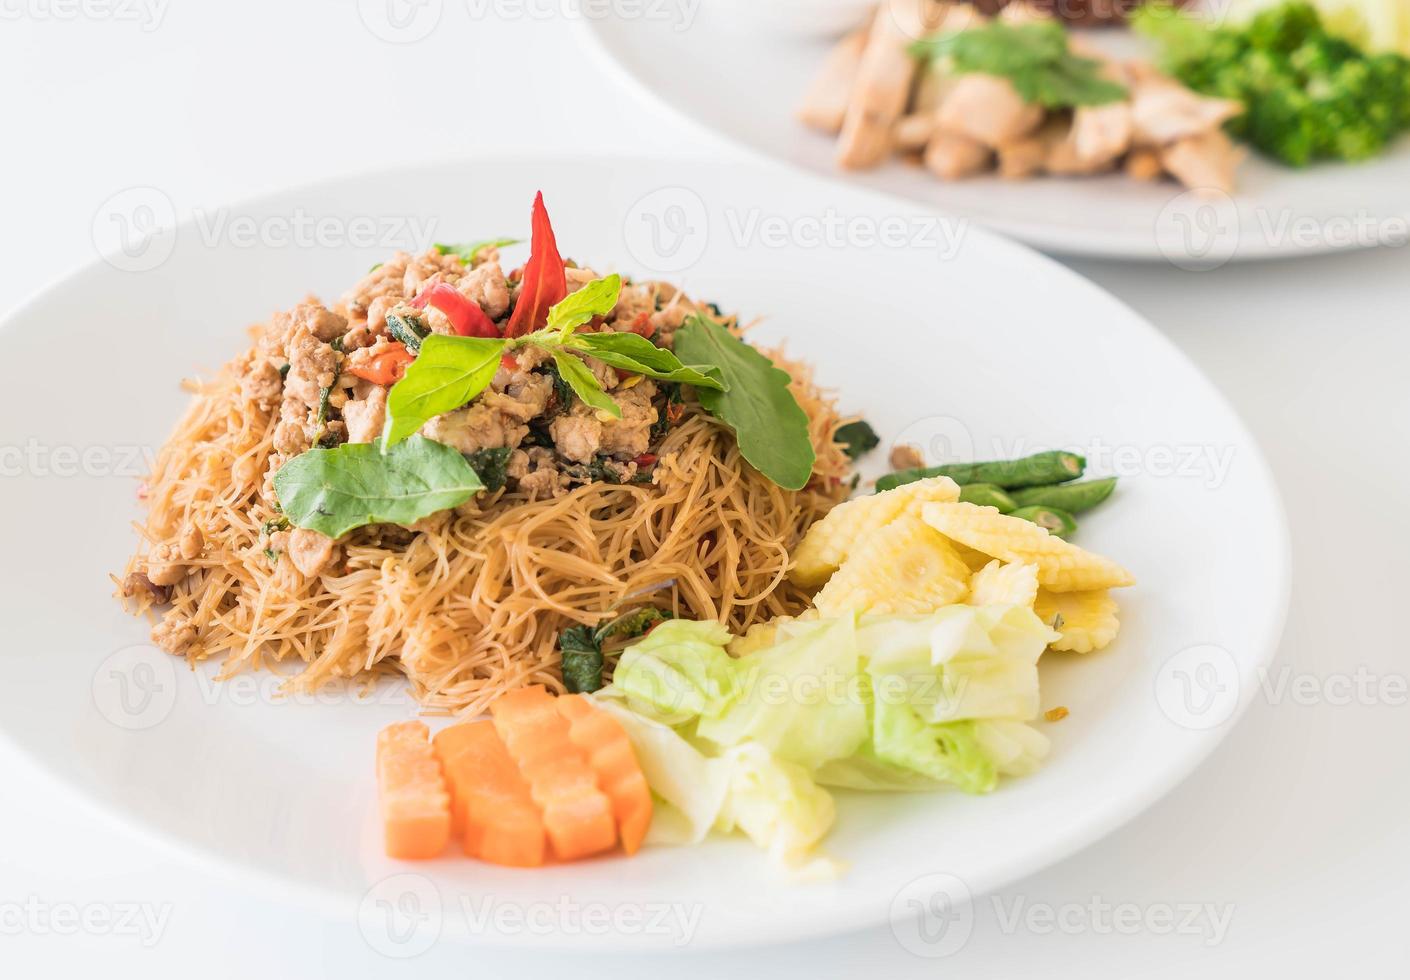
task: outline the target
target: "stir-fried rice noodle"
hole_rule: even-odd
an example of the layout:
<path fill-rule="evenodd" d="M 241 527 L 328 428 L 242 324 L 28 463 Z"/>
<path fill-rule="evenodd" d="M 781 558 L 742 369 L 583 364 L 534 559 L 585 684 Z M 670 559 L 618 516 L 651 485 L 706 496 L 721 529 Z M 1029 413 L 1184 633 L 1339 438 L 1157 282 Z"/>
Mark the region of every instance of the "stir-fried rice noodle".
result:
<path fill-rule="evenodd" d="M 807 415 L 818 458 L 810 486 L 796 493 L 779 488 L 743 461 L 732 433 L 689 401 L 684 420 L 665 438 L 652 484 L 593 483 L 542 501 L 504 490 L 427 519 L 411 530 L 381 524 L 354 531 L 344 542 L 345 560 L 308 581 L 286 562 L 269 560 L 265 523 L 279 517 L 264 490 L 278 414 L 241 398 L 237 364 L 196 389 L 195 403 L 161 452 L 143 493 L 150 512 L 141 531 L 146 544 L 127 569 L 131 576 L 159 546 L 177 549 L 185 528 L 200 528 L 205 542 L 191 574 L 170 588 L 164 627 L 186 631 L 189 661 L 223 657 L 222 676 L 279 662 L 306 665 L 290 682 L 293 692 L 310 692 L 334 678 L 374 679 L 380 672 L 403 672 L 426 707 L 475 714 L 505 690 L 534 682 L 562 691 L 557 643 L 560 631 L 573 624 L 597 624 L 612 610 L 648 603 L 690 618 L 720 620 L 739 633 L 755 623 L 804 610 L 810 597 L 785 578 L 789 552 L 807 528 L 846 495 L 848 460 L 832 439 L 840 421 L 829 399 L 813 385 L 807 367 L 773 356 L 793 378 L 792 390 Z M 128 589 L 128 602 L 154 615 L 164 594 Z"/>

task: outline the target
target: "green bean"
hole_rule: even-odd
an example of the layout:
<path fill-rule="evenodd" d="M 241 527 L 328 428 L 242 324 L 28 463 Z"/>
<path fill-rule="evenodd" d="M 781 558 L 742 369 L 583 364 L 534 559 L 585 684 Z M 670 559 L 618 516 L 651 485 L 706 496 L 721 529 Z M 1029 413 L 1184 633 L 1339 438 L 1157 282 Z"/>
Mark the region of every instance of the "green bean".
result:
<path fill-rule="evenodd" d="M 991 484 L 1007 489 L 1041 486 L 1066 482 L 1081 477 L 1085 468 L 1085 459 L 1081 455 L 1063 451 L 1049 451 L 1014 460 L 939 465 L 933 467 L 902 470 L 888 475 L 877 481 L 878 492 L 918 480 L 938 476 L 948 476 L 961 486 L 982 483 Z"/>
<path fill-rule="evenodd" d="M 1052 534 L 1059 537 L 1066 537 L 1075 531 L 1077 526 L 1075 520 L 1070 513 L 1058 508 L 1043 506 L 1026 506 L 1012 511 L 1008 516 L 1026 520 L 1046 529 Z"/>
<path fill-rule="evenodd" d="M 990 506 L 995 507 L 1002 513 L 1007 514 L 1018 506 L 1013 499 L 1001 488 L 992 484 L 971 484 L 961 487 L 959 501 L 983 506 Z"/>
<path fill-rule="evenodd" d="M 1116 487 L 1117 477 L 1047 486 L 1031 487 L 1015 491 L 1012 496 L 1017 507 L 1040 506 L 1057 507 L 1071 514 L 1076 514 L 1092 509 L 1108 498 Z"/>

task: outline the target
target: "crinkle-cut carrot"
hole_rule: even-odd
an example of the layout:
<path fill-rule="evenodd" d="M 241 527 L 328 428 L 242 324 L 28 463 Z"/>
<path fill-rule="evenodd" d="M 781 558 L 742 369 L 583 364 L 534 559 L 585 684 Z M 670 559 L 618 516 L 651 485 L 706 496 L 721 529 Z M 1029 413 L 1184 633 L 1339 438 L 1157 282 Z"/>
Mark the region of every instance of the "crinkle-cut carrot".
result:
<path fill-rule="evenodd" d="M 554 699 L 541 684 L 509 692 L 498 699 L 490 708 L 495 727 L 527 782 L 533 799 L 542 809 L 544 826 L 557 858 L 571 861 L 613 848 L 618 836 L 611 803 L 600 788 L 586 757 L 571 740 L 569 722 L 556 708 Z"/>
<path fill-rule="evenodd" d="M 392 724 L 378 734 L 376 752 L 376 768 L 386 853 L 390 857 L 402 859 L 421 859 L 435 857 L 443 852 L 450 836 L 450 802 L 440 764 L 429 741 L 427 726 L 415 721 Z"/>
<path fill-rule="evenodd" d="M 634 854 L 642 843 L 652 818 L 652 802 L 649 787 L 627 735 L 618 720 L 578 694 L 557 698 L 557 709 L 570 723 L 570 739 L 585 754 L 601 788 L 611 800 L 623 848 L 628 855 Z"/>
<path fill-rule="evenodd" d="M 472 724 L 453 724 L 432 736 L 432 745 L 442 765 L 449 791 L 452 822 L 451 835 L 459 840 L 464 834 L 464 802 L 468 772 L 465 767 L 453 765 L 455 758 L 463 751 L 474 744 L 478 736 Z"/>
<path fill-rule="evenodd" d="M 491 863 L 519 867 L 535 867 L 544 864 L 546 845 L 542 814 L 532 798 L 527 784 L 489 719 L 452 726 L 437 734 L 435 744 L 445 766 L 452 788 L 455 819 L 466 853 Z"/>

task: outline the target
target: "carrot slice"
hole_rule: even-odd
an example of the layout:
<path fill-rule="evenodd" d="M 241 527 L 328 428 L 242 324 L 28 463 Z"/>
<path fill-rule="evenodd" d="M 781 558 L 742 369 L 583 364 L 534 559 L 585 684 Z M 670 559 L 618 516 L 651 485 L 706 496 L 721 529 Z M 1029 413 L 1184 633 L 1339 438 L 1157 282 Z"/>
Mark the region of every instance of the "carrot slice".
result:
<path fill-rule="evenodd" d="M 445 763 L 455 800 L 455 823 L 462 835 L 465 853 L 491 863 L 520 867 L 542 866 L 546 851 L 545 832 L 541 812 L 531 797 L 529 787 L 491 722 L 486 720 L 448 727 L 436 736 L 436 747 Z"/>
<path fill-rule="evenodd" d="M 490 707 L 496 729 L 529 786 L 532 799 L 543 810 L 543 824 L 558 859 L 569 861 L 611 849 L 618 839 L 611 801 L 598 787 L 596 777 L 585 756 L 569 737 L 570 722 L 557 710 L 554 699 L 541 684 L 506 693 Z"/>
<path fill-rule="evenodd" d="M 454 764 L 457 756 L 476 743 L 478 736 L 472 724 L 455 724 L 438 732 L 432 739 L 433 748 L 441 762 L 450 796 L 450 805 L 452 821 L 451 835 L 459 840 L 464 834 L 464 805 L 467 789 L 472 775 L 467 767 Z"/>
<path fill-rule="evenodd" d="M 585 754 L 597 778 L 598 785 L 611 800 L 623 848 L 628 855 L 634 854 L 641 846 L 652 817 L 652 802 L 649 787 L 627 735 L 618 720 L 580 695 L 570 695 L 557 698 L 557 709 L 570 723 L 570 739 Z"/>
<path fill-rule="evenodd" d="M 440 855 L 448 842 L 451 824 L 448 795 L 441 767 L 429 741 L 427 728 L 422 722 L 404 722 L 390 725 L 378 734 L 376 752 L 376 765 L 385 849 L 388 856 L 401 859 L 424 859 Z"/>

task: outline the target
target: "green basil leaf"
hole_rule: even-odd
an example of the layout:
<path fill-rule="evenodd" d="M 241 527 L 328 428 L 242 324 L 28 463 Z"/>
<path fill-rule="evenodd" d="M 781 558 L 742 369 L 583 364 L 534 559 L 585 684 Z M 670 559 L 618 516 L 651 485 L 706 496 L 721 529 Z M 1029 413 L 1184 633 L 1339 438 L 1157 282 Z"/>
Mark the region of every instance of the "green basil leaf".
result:
<path fill-rule="evenodd" d="M 733 429 L 743 457 L 764 475 L 784 489 L 800 490 L 809 480 L 816 457 L 809 434 L 808 417 L 789 390 L 790 376 L 757 350 L 708 317 L 696 313 L 675 333 L 674 346 L 676 354 L 686 362 L 715 365 L 727 387 L 724 392 L 703 388 L 698 393 L 702 406 Z"/>
<path fill-rule="evenodd" d="M 569 693 L 585 693 L 595 691 L 602 687 L 603 654 L 594 638 L 592 628 L 583 624 L 566 628 L 560 635 L 559 644 L 561 655 L 561 670 L 565 687 Z"/>
<path fill-rule="evenodd" d="M 442 255 L 453 254 L 460 258 L 468 265 L 472 264 L 475 259 L 483 249 L 492 247 L 499 248 L 520 244 L 523 240 L 510 238 L 498 238 L 465 244 L 435 244 L 435 249 Z"/>
<path fill-rule="evenodd" d="M 475 450 L 467 454 L 467 460 L 480 478 L 486 490 L 495 491 L 504 487 L 508 479 L 507 468 L 512 449 L 508 447 L 495 447 Z"/>
<path fill-rule="evenodd" d="M 696 387 L 722 390 L 726 387 L 720 378 L 711 374 L 714 368 L 686 366 L 671 351 L 658 347 L 638 334 L 626 332 L 604 332 L 600 333 L 575 334 L 568 338 L 568 345 L 574 349 L 581 350 L 613 367 L 661 380 L 690 384 Z"/>
<path fill-rule="evenodd" d="M 345 444 L 334 449 L 311 449 L 288 461 L 275 475 L 274 487 L 283 512 L 295 526 L 313 530 L 335 539 L 358 527 L 377 523 L 412 524 L 428 515 L 463 504 L 484 486 L 464 455 L 452 448 L 416 435 L 383 454 L 374 444 Z"/>
<path fill-rule="evenodd" d="M 386 451 L 419 430 L 430 419 L 463 406 L 486 388 L 499 368 L 506 341 L 483 338 L 455 337 L 433 334 L 423 340 L 418 358 L 409 365 L 403 378 L 392 387 L 387 400 L 387 420 L 383 432 L 382 449 Z"/>
<path fill-rule="evenodd" d="M 647 606 L 619 616 L 600 626 L 592 634 L 592 638 L 599 647 L 614 639 L 634 639 L 641 636 L 662 622 L 674 618 L 673 611 Z"/>
<path fill-rule="evenodd" d="M 872 427 L 865 420 L 858 420 L 839 427 L 834 434 L 834 441 L 843 445 L 848 457 L 855 460 L 879 445 L 880 439 Z"/>
<path fill-rule="evenodd" d="M 554 362 L 560 375 L 569 385 L 577 396 L 594 409 L 605 411 L 617 418 L 621 418 L 621 410 L 614 400 L 604 392 L 597 380 L 582 360 L 567 352 L 553 352 Z"/>
<path fill-rule="evenodd" d="M 557 332 L 560 340 L 566 338 L 573 330 L 598 316 L 606 316 L 617 304 L 621 288 L 620 275 L 613 274 L 602 279 L 593 280 L 569 295 L 549 309 L 545 329 L 550 334 Z"/>

